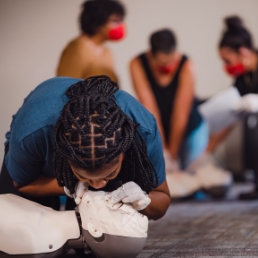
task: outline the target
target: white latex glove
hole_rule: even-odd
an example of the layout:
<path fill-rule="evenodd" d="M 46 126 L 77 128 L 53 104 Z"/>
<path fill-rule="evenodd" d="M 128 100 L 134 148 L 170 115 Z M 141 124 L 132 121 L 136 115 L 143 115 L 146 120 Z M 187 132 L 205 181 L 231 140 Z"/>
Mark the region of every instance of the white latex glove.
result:
<path fill-rule="evenodd" d="M 145 209 L 149 204 L 151 200 L 145 192 L 141 189 L 139 185 L 138 185 L 132 181 L 129 182 L 124 184 L 116 190 L 112 192 L 107 195 L 107 199 L 111 204 L 115 204 L 120 202 L 127 203 L 131 203 L 132 205 L 137 211 Z"/>
<path fill-rule="evenodd" d="M 248 94 L 240 98 L 240 100 L 234 105 L 232 109 L 235 111 L 242 111 L 254 113 L 254 112 L 258 112 L 258 94 Z"/>
<path fill-rule="evenodd" d="M 71 194 L 69 190 L 64 186 L 64 190 L 66 195 L 71 198 L 74 198 L 75 203 L 78 205 L 79 205 L 83 196 L 84 192 L 88 190 L 88 185 L 89 187 L 88 183 L 82 182 L 80 181 L 79 180 L 75 186 L 75 193 L 73 194 Z"/>

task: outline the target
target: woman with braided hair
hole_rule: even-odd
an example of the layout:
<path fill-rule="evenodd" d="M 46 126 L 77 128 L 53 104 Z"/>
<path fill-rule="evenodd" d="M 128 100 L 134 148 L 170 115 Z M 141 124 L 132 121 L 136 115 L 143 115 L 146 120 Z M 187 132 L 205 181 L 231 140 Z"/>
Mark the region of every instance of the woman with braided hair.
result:
<path fill-rule="evenodd" d="M 36 200 L 41 203 L 42 198 L 62 195 L 65 193 L 79 203 L 86 188 L 106 190 L 113 183 L 119 181 L 123 184 L 108 196 L 111 203 L 121 202 L 131 203 L 135 209 L 139 210 L 151 219 L 158 219 L 164 215 L 170 202 L 169 193 L 165 177 L 165 173 L 161 139 L 154 117 L 136 100 L 128 94 L 118 89 L 118 85 L 106 76 L 94 76 L 84 80 L 74 79 L 66 77 L 58 77 L 45 81 L 31 92 L 13 119 L 10 130 L 6 136 L 6 153 L 0 179 L 0 193 L 11 192 Z"/>

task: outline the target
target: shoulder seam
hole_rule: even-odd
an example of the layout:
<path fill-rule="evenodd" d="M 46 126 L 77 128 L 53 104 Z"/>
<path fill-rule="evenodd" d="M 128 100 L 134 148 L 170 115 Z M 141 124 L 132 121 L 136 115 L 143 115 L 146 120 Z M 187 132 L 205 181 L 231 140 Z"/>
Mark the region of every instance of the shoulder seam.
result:
<path fill-rule="evenodd" d="M 43 129 L 47 127 L 53 127 L 53 125 L 47 125 L 45 126 L 44 126 L 32 132 L 24 137 L 19 141 L 17 142 L 21 143 L 27 138 L 33 134 L 37 132 L 42 129 Z"/>

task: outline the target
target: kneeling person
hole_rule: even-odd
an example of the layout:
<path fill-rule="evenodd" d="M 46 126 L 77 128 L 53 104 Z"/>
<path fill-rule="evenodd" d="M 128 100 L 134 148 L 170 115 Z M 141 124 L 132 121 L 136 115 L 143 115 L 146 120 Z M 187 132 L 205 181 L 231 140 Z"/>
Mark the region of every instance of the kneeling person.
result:
<path fill-rule="evenodd" d="M 14 192 L 13 185 L 18 189 L 18 194 L 28 197 L 37 198 L 64 195 L 64 186 L 67 194 L 80 200 L 83 190 L 89 187 L 97 189 L 104 189 L 112 182 L 118 179 L 122 182 L 123 186 L 114 191 L 111 201 L 116 202 L 123 201 L 131 204 L 151 219 L 158 219 L 164 215 L 170 203 L 169 191 L 166 182 L 161 138 L 154 117 L 130 95 L 118 89 L 118 85 L 105 76 L 96 76 L 83 80 L 68 78 L 55 78 L 45 81 L 30 93 L 13 119 L 6 143 L 7 149 L 0 180 L 0 190 L 4 184 L 5 192 Z M 8 189 L 7 182 L 2 178 L 5 174 L 10 175 L 12 181 Z"/>

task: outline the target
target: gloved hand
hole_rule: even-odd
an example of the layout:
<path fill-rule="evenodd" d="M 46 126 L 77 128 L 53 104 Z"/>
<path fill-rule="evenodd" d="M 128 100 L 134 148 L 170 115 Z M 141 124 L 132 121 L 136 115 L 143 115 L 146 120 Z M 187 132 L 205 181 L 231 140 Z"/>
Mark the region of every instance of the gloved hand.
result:
<path fill-rule="evenodd" d="M 89 184 L 84 182 L 78 181 L 76 185 L 75 186 L 75 193 L 73 194 L 71 194 L 69 190 L 68 190 L 65 185 L 64 187 L 64 191 L 67 196 L 71 198 L 74 198 L 75 203 L 78 205 L 79 205 L 83 196 L 84 192 L 88 190 L 88 188 Z"/>
<path fill-rule="evenodd" d="M 165 162 L 165 168 L 166 172 L 171 172 L 179 170 L 179 165 L 177 161 L 173 159 L 168 151 L 169 150 L 164 150 L 163 153 L 164 158 Z"/>
<path fill-rule="evenodd" d="M 250 112 L 255 113 L 253 112 L 258 112 L 258 94 L 247 94 L 240 98 L 240 100 L 234 105 L 232 109 L 235 111 L 241 111 Z"/>
<path fill-rule="evenodd" d="M 107 195 L 107 200 L 112 204 L 118 203 L 120 202 L 127 203 L 131 203 L 132 205 L 137 211 L 145 209 L 149 204 L 151 200 L 145 192 L 141 189 L 139 185 L 138 185 L 132 181 L 129 182 L 124 184 L 116 190 L 112 192 Z"/>

